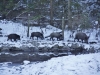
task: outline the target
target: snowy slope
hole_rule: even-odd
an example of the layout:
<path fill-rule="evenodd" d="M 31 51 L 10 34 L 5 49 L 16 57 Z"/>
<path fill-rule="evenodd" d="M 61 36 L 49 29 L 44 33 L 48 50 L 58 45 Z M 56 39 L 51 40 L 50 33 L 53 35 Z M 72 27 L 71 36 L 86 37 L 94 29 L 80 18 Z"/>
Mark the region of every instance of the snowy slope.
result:
<path fill-rule="evenodd" d="M 34 41 L 28 37 L 27 36 L 27 27 L 22 25 L 23 24 L 18 23 L 14 23 L 10 21 L 4 22 L 5 21 L 1 21 L 0 24 L 0 28 L 2 28 L 1 32 L 2 32 L 3 37 L 0 37 L 0 43 L 13 45 L 14 46 L 19 47 L 23 45 L 23 41 L 24 42 L 24 46 L 26 42 Z M 50 35 L 50 33 L 54 32 L 58 32 L 56 31 L 60 32 L 61 30 L 56 28 L 49 25 L 45 28 L 42 28 L 42 29 L 44 33 L 44 37 Z M 11 40 L 7 41 L 7 37 L 6 36 L 12 33 L 15 33 L 20 35 L 21 36 L 21 40 L 17 42 L 12 42 L 10 41 Z M 33 26 L 35 27 L 30 27 L 30 31 L 29 35 L 33 32 L 41 32 L 41 31 L 40 27 L 37 27 Z M 29 43 L 29 46 L 35 46 L 33 44 Z M 42 40 L 42 42 L 46 42 L 46 40 Z M 0 44 L 1 47 L 3 45 L 1 44 Z M 41 41 L 40 38 L 39 41 Z M 36 37 L 35 40 L 36 42 Z M 28 45 L 27 43 L 26 45 Z"/>

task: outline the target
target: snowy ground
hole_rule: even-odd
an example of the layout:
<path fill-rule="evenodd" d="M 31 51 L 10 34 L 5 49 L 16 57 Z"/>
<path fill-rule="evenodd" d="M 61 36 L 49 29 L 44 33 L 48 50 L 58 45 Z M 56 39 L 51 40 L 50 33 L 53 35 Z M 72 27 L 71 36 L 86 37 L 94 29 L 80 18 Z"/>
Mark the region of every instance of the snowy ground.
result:
<path fill-rule="evenodd" d="M 96 53 L 92 54 L 78 55 L 76 56 L 72 55 L 60 57 L 50 59 L 50 60 L 42 62 L 31 62 L 27 61 L 27 60 L 22 63 L 24 64 L 16 64 L 18 65 L 11 63 L 0 63 L 0 75 L 100 75 L 100 53 Z M 35 46 L 31 43 L 24 43 L 28 41 L 32 41 L 32 40 L 26 37 L 27 27 L 24 26 L 19 23 L 15 23 L 11 22 L 10 21 L 5 24 L 6 23 L 1 23 L 4 21 L 1 21 L 0 24 L 0 28 L 2 28 L 1 33 L 2 31 L 3 37 L 0 37 L 0 47 L 4 45 L 8 44 L 19 47 L 23 45 L 31 46 Z M 63 45 L 64 42 L 66 46 L 67 45 L 70 43 L 66 41 L 69 40 L 74 40 L 70 38 L 69 39 L 69 34 L 70 36 L 71 32 L 66 30 L 64 35 L 65 37 L 64 36 L 64 41 L 47 41 L 47 39 L 40 41 L 42 40 L 39 40 L 40 44 L 39 46 L 50 46 L 50 47 L 55 44 Z M 91 38 L 90 36 L 89 41 L 94 40 L 95 40 L 99 43 L 95 44 L 87 44 L 83 43 L 87 49 L 88 48 L 91 46 L 94 46 L 96 50 L 97 49 L 100 48 L 100 44 L 96 39 L 94 35 L 96 34 L 96 30 L 95 30 L 91 32 Z M 20 35 L 22 37 L 20 41 L 16 42 L 7 41 L 7 37 L 4 36 L 8 35 L 12 33 L 16 33 Z M 50 34 L 52 32 L 60 32 L 61 30 L 56 28 L 49 25 L 45 28 L 47 29 L 43 28 L 42 29 L 44 33 L 44 36 L 46 36 Z M 41 32 L 40 28 L 38 27 L 30 27 L 30 33 L 34 31 L 39 31 Z M 69 42 L 72 43 L 74 42 Z M 79 44 L 81 44 L 80 42 Z M 43 43 L 45 44 L 42 44 Z"/>
<path fill-rule="evenodd" d="M 30 47 L 31 45 L 33 48 L 34 44 L 32 44 L 33 40 L 31 38 L 30 40 L 28 36 L 27 38 L 27 27 L 22 25 L 23 24 L 18 23 L 14 23 L 10 21 L 4 22 L 5 21 L 0 21 L 0 28 L 2 28 L 1 32 L 2 32 L 3 37 L 0 37 L 0 48 L 2 45 L 6 45 L 10 44 L 10 46 L 13 46 L 20 47 L 24 45 L 26 45 Z M 56 41 L 56 38 L 55 41 L 50 41 L 46 39 L 42 40 L 38 39 L 40 40 L 38 40 L 39 44 L 38 46 L 40 47 L 49 46 L 51 47 L 56 44 L 63 45 L 64 42 L 66 45 L 70 43 L 75 43 L 73 42 L 68 42 L 67 40 L 73 41 L 74 39 L 69 37 L 72 32 L 65 30 L 64 33 L 64 41 Z M 43 34 L 44 32 L 44 37 L 50 35 L 50 33 L 55 32 L 60 32 L 61 30 L 56 28 L 49 25 L 45 28 L 42 28 Z M 21 36 L 21 40 L 17 42 L 15 42 L 7 41 L 7 37 L 4 37 L 10 34 L 12 33 L 16 33 L 20 35 Z M 90 35 L 89 41 L 92 41 L 90 40 L 98 42 L 98 39 L 97 41 L 95 36 L 97 31 L 98 30 L 90 30 L 92 31 L 88 31 L 87 35 Z M 40 27 L 37 27 L 33 26 L 35 27 L 30 27 L 30 32 L 29 34 L 30 36 L 31 32 L 41 32 L 41 31 Z M 100 48 L 100 47 L 99 47 L 100 43 L 94 44 L 92 45 L 83 43 L 87 49 L 88 48 L 91 46 L 94 46 L 95 48 Z M 100 42 L 100 38 L 98 38 L 99 40 Z M 36 42 L 36 39 L 35 40 Z"/>
<path fill-rule="evenodd" d="M 12 63 L 1 63 L 0 66 L 0 75 L 100 75 L 100 53 L 97 53 L 93 54 L 89 54 L 81 55 L 73 56 L 75 55 L 66 56 L 55 58 L 53 58 L 47 61 L 41 62 L 34 62 L 32 63 L 31 61 L 31 63 L 27 61 L 24 61 L 24 64 L 15 66 L 13 65 L 12 67 Z"/>

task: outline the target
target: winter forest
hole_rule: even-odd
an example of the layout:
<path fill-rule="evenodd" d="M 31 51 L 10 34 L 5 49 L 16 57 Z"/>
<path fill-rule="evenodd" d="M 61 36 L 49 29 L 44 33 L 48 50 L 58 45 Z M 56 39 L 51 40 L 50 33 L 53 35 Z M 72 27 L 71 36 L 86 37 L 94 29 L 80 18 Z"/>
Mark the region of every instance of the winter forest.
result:
<path fill-rule="evenodd" d="M 18 19 L 19 21 L 21 18 L 21 22 L 27 24 L 27 23 L 23 22 L 27 20 L 34 22 L 32 23 L 33 25 L 35 20 L 38 24 L 39 25 L 41 25 L 41 22 L 44 26 L 46 24 L 44 23 L 49 23 L 49 24 L 57 27 L 62 28 L 62 17 L 64 17 L 64 25 L 65 27 L 63 28 L 68 27 L 68 29 L 72 29 L 75 30 L 79 28 L 84 29 L 92 28 L 96 27 L 96 28 L 98 27 L 99 29 L 100 15 L 100 1 L 98 0 L 53 0 L 55 1 L 51 0 L 1 0 L 0 5 L 0 14 L 2 17 L 7 19 L 8 20 L 14 20 Z M 28 15 L 29 13 L 29 17 Z"/>
<path fill-rule="evenodd" d="M 100 0 L 0 0 L 0 75 L 51 75 L 100 75 Z"/>

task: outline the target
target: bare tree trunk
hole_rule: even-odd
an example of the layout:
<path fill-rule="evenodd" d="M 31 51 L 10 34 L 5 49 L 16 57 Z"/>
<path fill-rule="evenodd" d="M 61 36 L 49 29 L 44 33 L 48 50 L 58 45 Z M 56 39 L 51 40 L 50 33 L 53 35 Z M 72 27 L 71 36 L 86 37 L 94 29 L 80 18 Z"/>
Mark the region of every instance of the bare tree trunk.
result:
<path fill-rule="evenodd" d="M 6 4 L 5 0 L 3 0 L 3 9 L 6 10 L 5 8 L 5 4 Z"/>
<path fill-rule="evenodd" d="M 71 18 L 71 0 L 68 0 L 68 28 L 71 29 L 72 29 Z"/>
<path fill-rule="evenodd" d="M 62 17 L 62 30 L 63 40 L 64 38 L 64 26 L 65 28 L 64 23 L 64 17 Z"/>
<path fill-rule="evenodd" d="M 27 37 L 29 37 L 29 28 L 30 30 L 29 18 L 30 14 L 28 14 L 28 28 L 27 33 Z"/>
<path fill-rule="evenodd" d="M 53 2 L 54 1 L 50 0 L 50 24 L 53 25 Z"/>

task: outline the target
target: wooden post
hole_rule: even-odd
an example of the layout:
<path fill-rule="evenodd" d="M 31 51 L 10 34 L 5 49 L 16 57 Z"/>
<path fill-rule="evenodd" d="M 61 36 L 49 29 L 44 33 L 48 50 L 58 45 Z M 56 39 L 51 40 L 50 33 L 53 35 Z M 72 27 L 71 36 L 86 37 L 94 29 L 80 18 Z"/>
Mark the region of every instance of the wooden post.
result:
<path fill-rule="evenodd" d="M 27 37 L 29 37 L 29 27 L 30 29 L 29 18 L 30 14 L 28 14 L 28 28 L 27 33 Z"/>

